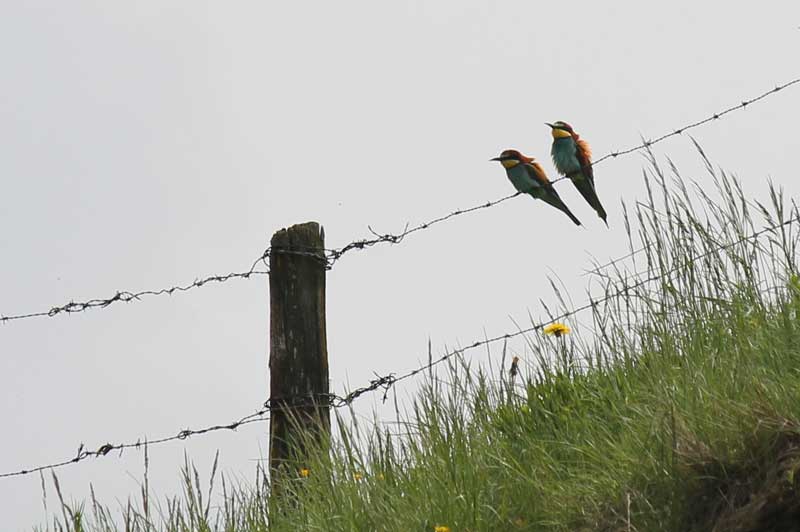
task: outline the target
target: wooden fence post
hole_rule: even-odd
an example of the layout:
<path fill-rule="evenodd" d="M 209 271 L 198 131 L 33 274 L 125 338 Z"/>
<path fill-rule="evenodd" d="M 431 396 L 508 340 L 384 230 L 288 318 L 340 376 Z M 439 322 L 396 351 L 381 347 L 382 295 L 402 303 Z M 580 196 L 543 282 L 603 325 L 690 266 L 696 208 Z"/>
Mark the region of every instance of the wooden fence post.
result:
<path fill-rule="evenodd" d="M 270 466 L 272 478 L 292 472 L 279 470 L 305 465 L 293 461 L 306 455 L 303 443 L 309 436 L 318 441 L 326 441 L 330 430 L 330 417 L 328 400 L 329 380 L 326 333 L 324 232 L 317 222 L 308 222 L 275 232 L 271 240 L 270 263 L 270 353 L 269 357 L 270 377 L 270 403 L 272 407 L 270 422 Z"/>

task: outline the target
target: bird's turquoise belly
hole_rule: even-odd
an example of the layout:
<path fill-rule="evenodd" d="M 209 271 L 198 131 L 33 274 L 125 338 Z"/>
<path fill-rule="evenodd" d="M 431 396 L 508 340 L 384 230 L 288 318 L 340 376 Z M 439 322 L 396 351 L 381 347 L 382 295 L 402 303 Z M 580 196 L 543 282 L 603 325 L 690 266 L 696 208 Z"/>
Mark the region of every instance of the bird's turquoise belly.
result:
<path fill-rule="evenodd" d="M 520 164 L 508 170 L 507 174 L 509 179 L 518 192 L 529 192 L 535 187 L 539 186 L 530 176 L 522 165 Z"/>
<path fill-rule="evenodd" d="M 580 171 L 581 167 L 576 155 L 576 149 L 572 139 L 565 139 L 555 143 L 551 152 L 552 158 L 556 167 L 561 174 L 565 175 Z"/>

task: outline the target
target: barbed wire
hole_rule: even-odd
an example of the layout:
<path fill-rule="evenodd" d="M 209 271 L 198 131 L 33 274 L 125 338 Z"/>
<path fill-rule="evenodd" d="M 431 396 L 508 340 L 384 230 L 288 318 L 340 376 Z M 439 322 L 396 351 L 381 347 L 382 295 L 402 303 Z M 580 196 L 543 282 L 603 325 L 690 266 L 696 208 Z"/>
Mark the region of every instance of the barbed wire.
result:
<path fill-rule="evenodd" d="M 725 115 L 735 111 L 745 109 L 747 106 L 764 99 L 782 90 L 796 84 L 800 83 L 800 77 L 779 85 L 759 95 L 748 100 L 744 100 L 740 103 L 727 108 L 710 116 L 674 130 L 661 136 L 651 140 L 644 140 L 641 144 L 619 151 L 613 151 L 603 156 L 590 164 L 590 166 L 595 166 L 610 158 L 614 158 L 634 152 L 643 149 L 648 148 L 671 137 L 679 135 L 689 130 L 719 119 Z M 560 181 L 566 177 L 562 177 L 552 182 Z"/>
<path fill-rule="evenodd" d="M 268 266 L 266 260 L 272 249 L 268 248 L 254 261 L 250 271 L 209 276 L 186 285 L 138 292 L 116 292 L 112 297 L 78 302 L 73 301 L 44 311 L 6 316 L 0 314 L 0 323 L 17 320 L 41 317 L 53 317 L 60 314 L 81 312 L 94 308 L 106 308 L 118 302 L 133 302 L 147 296 L 171 295 L 178 291 L 184 292 L 214 282 L 222 283 L 234 279 L 247 279 L 254 275 L 268 275 L 268 271 L 256 271 L 256 267 L 260 262 Z M 387 233 L 381 234 L 368 227 L 374 237 L 355 240 L 339 248 L 325 248 L 321 257 L 318 250 L 294 247 L 283 252 L 312 256 L 323 261 L 329 270 L 347 253 L 354 250 L 362 250 L 383 243 L 394 245 L 403 241 L 407 236 L 462 215 L 493 207 L 522 194 L 518 192 L 501 198 L 463 209 L 458 209 L 449 213 L 411 227 L 407 224 L 404 230 L 398 234 Z M 773 88 L 755 97 L 730 107 L 653 139 L 623 150 L 609 152 L 589 165 L 593 167 L 607 160 L 648 148 L 667 139 L 720 118 L 732 112 L 743 109 L 752 104 L 793 85 L 800 83 L 800 77 Z M 550 183 L 556 183 L 566 178 L 561 176 Z"/>
<path fill-rule="evenodd" d="M 95 450 L 87 450 L 82 442 L 79 447 L 76 454 L 71 458 L 45 465 L 0 474 L 0 478 L 19 477 L 39 472 L 63 467 L 81 462 L 92 457 L 104 457 L 113 451 L 120 451 L 120 455 L 126 449 L 139 449 L 146 446 L 157 445 L 179 440 L 184 440 L 193 436 L 205 434 L 212 432 L 226 430 L 235 430 L 244 425 L 259 422 L 264 422 L 269 420 L 265 415 L 268 411 L 267 407 L 257 411 L 229 424 L 214 425 L 199 429 L 183 429 L 174 435 L 153 440 L 139 440 L 135 442 L 118 444 L 105 443 Z"/>
<path fill-rule="evenodd" d="M 54 469 L 77 463 L 92 457 L 103 457 L 116 450 L 121 452 L 128 449 L 161 444 L 221 430 L 235 430 L 241 426 L 252 423 L 268 421 L 267 413 L 287 409 L 304 407 L 315 408 L 327 406 L 337 408 L 348 406 L 363 395 L 379 390 L 383 390 L 383 401 L 386 401 L 389 392 L 397 383 L 411 378 L 467 351 L 544 329 L 547 325 L 555 323 L 595 307 L 600 304 L 628 294 L 632 291 L 650 282 L 660 280 L 708 256 L 731 248 L 749 240 L 757 239 L 763 234 L 791 224 L 800 222 L 800 218 L 794 217 L 784 221 L 767 226 L 751 234 L 704 252 L 662 274 L 653 275 L 624 286 L 597 299 L 590 298 L 589 302 L 526 328 L 477 341 L 465 347 L 453 350 L 414 369 L 401 374 L 391 373 L 371 379 L 368 385 L 354 389 L 342 396 L 333 393 L 319 394 L 312 398 L 307 395 L 290 398 L 273 397 L 266 401 L 261 409 L 229 424 L 214 425 L 199 429 L 183 429 L 175 435 L 154 440 L 137 441 L 132 443 L 115 444 L 107 443 L 92 451 L 88 450 L 81 444 L 75 456 L 69 459 L 45 465 L 0 474 L 0 478 L 17 477 L 35 473 L 43 470 Z"/>
<path fill-rule="evenodd" d="M 378 234 L 369 227 L 368 228 L 373 234 L 375 238 L 356 240 L 340 248 L 327 250 L 326 254 L 329 268 L 343 256 L 347 252 L 357 249 L 364 249 L 381 243 L 398 244 L 407 236 L 416 232 L 428 229 L 435 225 L 448 220 L 454 217 L 484 209 L 490 208 L 502 203 L 522 194 L 518 192 L 501 198 L 464 209 L 458 209 L 450 213 L 409 228 L 408 225 L 400 234 Z"/>
<path fill-rule="evenodd" d="M 395 234 L 378 234 L 369 227 L 375 238 L 354 241 L 338 249 L 328 250 L 327 256 L 330 267 L 346 253 L 355 249 L 363 249 L 381 243 L 398 244 L 407 236 L 415 232 L 427 229 L 434 225 L 458 216 L 497 205 L 522 194 L 520 192 L 492 201 L 486 202 L 469 208 L 459 209 L 448 214 L 420 224 L 409 229 L 407 225 L 403 232 Z M 646 140 L 635 146 L 625 149 L 610 152 L 589 164 L 588 166 L 593 167 L 611 158 L 615 158 L 648 148 L 667 139 L 720 118 L 732 112 L 743 109 L 780 91 L 796 84 L 800 83 L 800 77 L 779 85 L 757 96 L 713 114 L 707 117 L 674 130 L 652 140 Z M 550 182 L 554 184 L 568 178 L 564 176 Z"/>
<path fill-rule="evenodd" d="M 427 229 L 434 225 L 458 216 L 497 205 L 522 194 L 520 192 L 465 209 L 459 209 L 448 214 L 420 224 L 409 229 L 407 225 L 403 232 L 396 234 L 378 234 L 369 227 L 375 238 L 357 240 L 337 249 L 327 250 L 328 263 L 330 267 L 346 253 L 355 249 L 363 249 L 381 243 L 398 244 L 407 236 L 415 232 Z M 650 147 L 665 140 L 718 119 L 732 112 L 743 109 L 752 104 L 762 100 L 784 89 L 794 85 L 800 83 L 800 77 L 779 85 L 755 97 L 715 113 L 705 118 L 686 125 L 651 140 L 645 140 L 640 144 L 621 150 L 610 152 L 587 165 L 593 167 L 611 158 L 622 156 Z M 550 181 L 554 184 L 568 178 L 564 176 Z M 642 250 L 631 252 L 630 257 Z M 611 264 L 600 266 L 600 269 Z"/>
<path fill-rule="evenodd" d="M 593 308 L 600 304 L 628 294 L 632 290 L 654 281 L 660 280 L 710 255 L 729 249 L 747 241 L 755 239 L 766 233 L 794 223 L 800 222 L 800 218 L 794 217 L 779 223 L 773 224 L 729 243 L 710 249 L 675 267 L 662 274 L 654 275 L 641 279 L 633 284 L 627 285 L 598 299 L 590 299 L 588 303 L 564 312 L 550 319 L 516 331 L 512 333 L 506 333 L 475 342 L 465 347 L 453 350 L 416 368 L 398 376 L 392 373 L 371 382 L 380 382 L 385 389 L 384 398 L 389 389 L 396 383 L 413 377 L 433 367 L 467 351 L 541 330 L 547 326 Z"/>
<path fill-rule="evenodd" d="M 143 297 L 152 296 L 171 295 L 176 292 L 185 292 L 212 282 L 222 283 L 232 279 L 246 279 L 253 275 L 268 275 L 268 271 L 251 270 L 247 272 L 237 273 L 231 273 L 223 275 L 215 275 L 196 280 L 191 283 L 157 290 L 147 290 L 136 292 L 119 291 L 107 299 L 95 299 L 79 302 L 72 301 L 61 306 L 53 307 L 47 311 L 8 316 L 0 315 L 0 322 L 4 323 L 9 321 L 40 317 L 52 317 L 64 313 L 75 313 L 94 308 L 105 308 L 116 303 L 138 301 Z"/>
<path fill-rule="evenodd" d="M 0 323 L 17 320 L 41 317 L 53 317 L 63 313 L 76 313 L 95 308 L 105 308 L 120 302 L 127 303 L 140 300 L 142 297 L 172 295 L 177 292 L 184 292 L 201 287 L 209 283 L 223 283 L 233 279 L 248 279 L 252 276 L 269 275 L 269 268 L 266 260 L 273 248 L 267 248 L 254 262 L 249 270 L 242 272 L 236 272 L 220 275 L 213 275 L 199 279 L 184 285 L 178 285 L 167 288 L 152 290 L 145 290 L 137 292 L 119 291 L 109 298 L 100 299 L 100 298 L 77 302 L 73 301 L 60 306 L 53 307 L 46 311 L 14 315 L 0 315 Z M 324 256 L 318 251 L 307 251 L 300 249 L 291 248 L 282 250 L 281 253 L 305 256 L 310 256 L 325 262 Z M 266 270 L 256 270 L 259 263 L 264 263 Z"/>
<path fill-rule="evenodd" d="M 378 390 L 385 390 L 384 397 L 393 383 L 393 378 L 389 376 L 372 379 L 368 385 L 353 390 L 343 396 L 331 393 L 318 394 L 314 397 L 306 395 L 289 398 L 274 397 L 266 401 L 260 409 L 231 423 L 213 425 L 198 429 L 183 429 L 174 435 L 152 440 L 139 440 L 135 442 L 118 444 L 106 443 L 94 450 L 87 450 L 82 442 L 76 454 L 71 458 L 48 464 L 0 474 L 0 478 L 19 477 L 47 470 L 55 469 L 78 463 L 92 457 L 103 457 L 114 451 L 123 451 L 129 449 L 139 449 L 145 446 L 157 445 L 180 440 L 185 440 L 191 437 L 218 431 L 229 430 L 233 431 L 244 425 L 259 422 L 269 421 L 268 413 L 285 409 L 330 407 L 339 408 L 347 406 L 363 395 Z"/>

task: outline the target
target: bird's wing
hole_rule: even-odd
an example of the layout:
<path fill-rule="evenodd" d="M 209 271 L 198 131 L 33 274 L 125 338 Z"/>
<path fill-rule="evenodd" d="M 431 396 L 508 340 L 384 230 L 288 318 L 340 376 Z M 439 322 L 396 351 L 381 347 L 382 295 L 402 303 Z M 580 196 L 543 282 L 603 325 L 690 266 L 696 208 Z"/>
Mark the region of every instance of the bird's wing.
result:
<path fill-rule="evenodd" d="M 540 185 L 547 188 L 552 186 L 544 170 L 538 162 L 526 163 L 525 168 L 530 176 Z"/>
<path fill-rule="evenodd" d="M 576 157 L 585 176 L 593 181 L 593 168 L 591 162 L 592 153 L 589 144 L 584 140 L 579 138 L 575 140 L 576 146 Z"/>

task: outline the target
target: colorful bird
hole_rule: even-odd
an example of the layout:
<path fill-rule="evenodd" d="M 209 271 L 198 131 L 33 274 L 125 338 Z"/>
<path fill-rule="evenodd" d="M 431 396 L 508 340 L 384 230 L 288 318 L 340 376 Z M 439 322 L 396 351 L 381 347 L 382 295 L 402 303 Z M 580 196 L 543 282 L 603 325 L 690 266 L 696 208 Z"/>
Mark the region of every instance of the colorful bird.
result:
<path fill-rule="evenodd" d="M 529 194 L 533 197 L 544 201 L 562 211 L 577 225 L 582 224 L 571 212 L 563 202 L 547 177 L 541 165 L 532 158 L 523 155 L 517 150 L 504 150 L 501 155 L 490 160 L 500 162 L 506 170 L 507 176 L 516 189 L 520 192 Z"/>
<path fill-rule="evenodd" d="M 608 227 L 607 215 L 596 193 L 593 174 L 593 168 L 591 162 L 591 150 L 587 142 L 581 139 L 569 124 L 559 121 L 552 124 L 546 123 L 551 129 L 553 140 L 551 155 L 554 163 L 559 173 L 569 178 L 580 193 Z"/>

